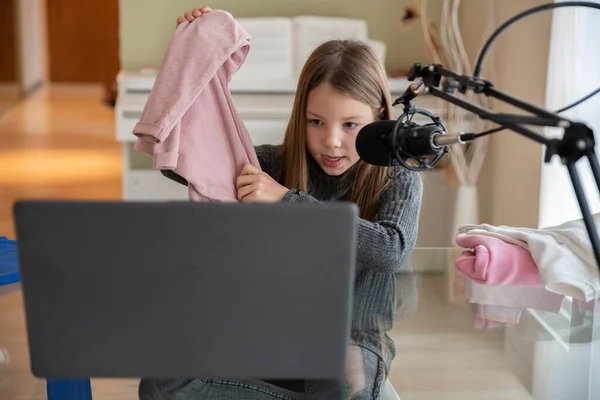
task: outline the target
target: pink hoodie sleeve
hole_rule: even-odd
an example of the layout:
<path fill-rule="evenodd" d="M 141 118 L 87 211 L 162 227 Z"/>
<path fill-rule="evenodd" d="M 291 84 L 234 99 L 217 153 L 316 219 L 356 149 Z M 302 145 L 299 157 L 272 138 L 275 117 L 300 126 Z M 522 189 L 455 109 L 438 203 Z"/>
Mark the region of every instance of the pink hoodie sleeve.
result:
<path fill-rule="evenodd" d="M 135 146 L 135 150 L 154 157 L 154 168 L 165 169 L 175 169 L 178 163 L 181 128 L 181 119 L 212 79 L 219 73 L 228 75 L 227 80 L 240 68 L 248 54 L 250 37 L 234 20 L 230 13 L 220 10 L 216 10 L 191 23 L 186 22 L 179 24 L 171 40 L 164 56 L 153 88 L 138 122 L 133 129 L 133 134 L 138 137 Z"/>

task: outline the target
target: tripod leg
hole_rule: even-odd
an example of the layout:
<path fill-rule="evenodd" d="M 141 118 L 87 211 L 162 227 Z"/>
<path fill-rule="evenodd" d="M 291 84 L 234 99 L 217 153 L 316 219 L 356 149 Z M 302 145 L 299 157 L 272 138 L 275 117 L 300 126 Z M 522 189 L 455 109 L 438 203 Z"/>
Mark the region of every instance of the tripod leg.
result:
<path fill-rule="evenodd" d="M 585 195 L 575 163 L 569 160 L 566 164 L 581 211 L 586 228 L 590 238 L 591 243 L 595 256 L 598 268 L 600 269 L 600 241 L 596 227 L 588 204 Z"/>
<path fill-rule="evenodd" d="M 597 156 L 593 148 L 587 152 L 587 157 L 597 186 L 599 191 L 600 191 L 600 167 Z"/>

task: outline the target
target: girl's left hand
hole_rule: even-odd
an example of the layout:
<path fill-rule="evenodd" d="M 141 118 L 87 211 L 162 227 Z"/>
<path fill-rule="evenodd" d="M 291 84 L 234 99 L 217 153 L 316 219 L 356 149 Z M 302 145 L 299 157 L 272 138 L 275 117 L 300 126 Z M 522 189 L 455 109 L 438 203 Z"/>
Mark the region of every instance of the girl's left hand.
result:
<path fill-rule="evenodd" d="M 237 179 L 236 185 L 238 200 L 245 203 L 252 202 L 280 202 L 288 191 L 288 189 L 277 182 L 266 173 L 258 169 L 251 164 L 247 164 L 243 169 Z"/>

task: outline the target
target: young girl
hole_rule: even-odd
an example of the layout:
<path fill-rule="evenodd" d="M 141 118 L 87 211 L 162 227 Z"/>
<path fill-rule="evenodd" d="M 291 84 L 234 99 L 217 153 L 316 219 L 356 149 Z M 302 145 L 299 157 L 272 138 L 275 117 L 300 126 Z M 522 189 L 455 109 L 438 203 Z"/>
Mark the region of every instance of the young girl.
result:
<path fill-rule="evenodd" d="M 237 179 L 238 199 L 243 202 L 312 202 L 346 200 L 356 202 L 360 211 L 351 339 L 347 362 L 346 382 L 288 381 L 271 381 L 251 380 L 240 382 L 206 379 L 169 382 L 142 379 L 140 386 L 140 399 L 327 399 L 377 399 L 389 372 L 395 353 L 394 343 L 386 333 L 392 326 L 396 305 L 396 274 L 408 257 L 415 245 L 422 194 L 422 183 L 419 174 L 405 169 L 394 171 L 393 178 L 389 178 L 387 168 L 373 166 L 361 161 L 355 148 L 355 139 L 361 127 L 378 119 L 389 119 L 391 115 L 390 95 L 384 70 L 368 46 L 358 41 L 334 40 L 320 45 L 309 57 L 300 75 L 291 116 L 282 145 L 264 145 L 255 147 L 262 171 L 250 165 L 245 166 Z M 211 11 L 207 6 L 185 13 L 177 22 L 191 21 Z M 163 173 L 184 185 L 186 180 L 171 172 Z"/>

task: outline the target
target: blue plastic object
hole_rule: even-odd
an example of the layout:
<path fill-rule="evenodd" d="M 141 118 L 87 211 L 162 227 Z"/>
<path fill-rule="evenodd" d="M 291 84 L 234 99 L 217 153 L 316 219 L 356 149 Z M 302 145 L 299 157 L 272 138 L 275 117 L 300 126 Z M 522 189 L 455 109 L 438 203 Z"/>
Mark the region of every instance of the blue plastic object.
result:
<path fill-rule="evenodd" d="M 89 379 L 47 379 L 47 400 L 92 400 L 91 384 Z"/>
<path fill-rule="evenodd" d="M 92 400 L 91 383 L 89 379 L 47 379 L 47 400 Z M 0 237 L 0 287 L 20 282 L 21 278 L 18 260 L 17 246 L 17 242 L 4 237 Z"/>
<path fill-rule="evenodd" d="M 20 282 L 20 274 L 17 253 L 17 242 L 4 237 L 0 237 L 0 286 L 7 285 Z"/>

